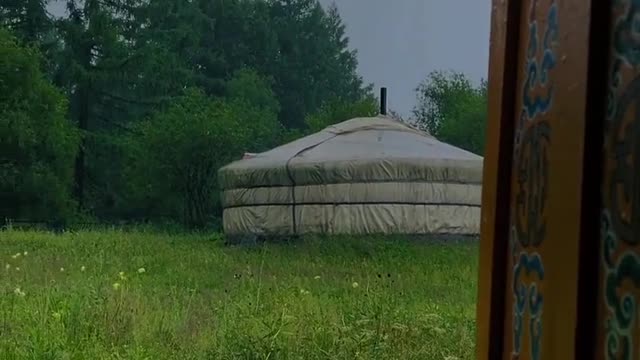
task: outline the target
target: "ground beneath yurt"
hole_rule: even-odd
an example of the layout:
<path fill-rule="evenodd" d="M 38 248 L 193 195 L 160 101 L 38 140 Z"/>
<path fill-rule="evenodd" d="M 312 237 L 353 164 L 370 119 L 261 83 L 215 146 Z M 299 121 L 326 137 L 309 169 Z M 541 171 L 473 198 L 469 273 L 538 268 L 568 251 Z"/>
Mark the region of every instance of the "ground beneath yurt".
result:
<path fill-rule="evenodd" d="M 145 232 L 82 232 L 59 235 L 32 232 L 0 231 L 0 352 L 4 358 L 175 359 L 473 359 L 474 355 L 477 245 L 467 241 L 455 242 L 405 241 L 401 238 L 360 238 L 306 239 L 294 244 L 267 244 L 251 247 L 226 247 L 218 236 L 176 236 Z"/>

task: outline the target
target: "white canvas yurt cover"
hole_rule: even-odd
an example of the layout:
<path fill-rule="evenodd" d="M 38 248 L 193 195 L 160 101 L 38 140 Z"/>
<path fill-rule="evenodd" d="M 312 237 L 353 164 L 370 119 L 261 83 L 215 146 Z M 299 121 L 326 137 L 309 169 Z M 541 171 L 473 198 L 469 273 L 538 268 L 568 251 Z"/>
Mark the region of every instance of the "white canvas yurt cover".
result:
<path fill-rule="evenodd" d="M 408 125 L 385 116 L 369 118 L 357 118 L 331 126 L 319 132 L 263 153 L 255 154 L 220 168 L 219 179 L 222 188 L 223 228 L 228 235 L 260 234 L 265 235 L 284 235 L 314 233 L 337 234 L 477 234 L 479 231 L 483 158 L 474 154 L 439 141 L 435 138 Z"/>

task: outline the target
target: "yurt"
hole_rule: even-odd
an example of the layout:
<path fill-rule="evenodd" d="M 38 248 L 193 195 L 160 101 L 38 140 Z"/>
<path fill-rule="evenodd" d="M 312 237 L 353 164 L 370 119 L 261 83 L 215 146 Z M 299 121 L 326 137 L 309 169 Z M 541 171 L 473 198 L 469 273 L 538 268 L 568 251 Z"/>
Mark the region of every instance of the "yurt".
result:
<path fill-rule="evenodd" d="M 411 126 L 383 115 L 377 117 L 352 119 L 329 127 L 319 132 L 265 152 L 247 156 L 220 169 L 219 181 L 222 188 L 223 226 L 227 235 L 291 235 L 312 233 L 329 234 L 460 234 L 473 235 L 479 233 L 483 157 L 439 141 L 434 137 Z"/>

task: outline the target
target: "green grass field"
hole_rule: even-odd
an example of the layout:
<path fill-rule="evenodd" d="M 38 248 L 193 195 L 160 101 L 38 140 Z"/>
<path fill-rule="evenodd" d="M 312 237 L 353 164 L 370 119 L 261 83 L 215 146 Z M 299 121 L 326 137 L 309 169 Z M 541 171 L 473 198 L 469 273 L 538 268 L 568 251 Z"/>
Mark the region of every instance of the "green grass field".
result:
<path fill-rule="evenodd" d="M 169 235 L 146 231 L 87 231 L 57 235 L 39 232 L 5 231 L 0 233 L 0 359 L 427 359 L 474 359 L 477 262 L 477 245 L 468 242 L 446 244 L 383 238 L 375 239 L 317 238 L 291 243 L 229 247 L 216 235 Z"/>

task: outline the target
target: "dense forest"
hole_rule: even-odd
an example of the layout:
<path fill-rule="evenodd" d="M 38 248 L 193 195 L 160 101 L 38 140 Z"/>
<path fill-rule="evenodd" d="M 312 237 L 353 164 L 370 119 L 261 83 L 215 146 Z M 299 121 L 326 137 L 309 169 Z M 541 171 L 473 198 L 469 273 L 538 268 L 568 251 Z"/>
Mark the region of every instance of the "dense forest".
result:
<path fill-rule="evenodd" d="M 45 222 L 92 221 L 178 222 L 189 227 L 215 226 L 220 216 L 216 181 L 218 168 L 248 152 L 259 152 L 351 117 L 377 114 L 378 105 L 372 88 L 357 73 L 357 54 L 350 48 L 344 25 L 335 6 L 325 9 L 315 0 L 66 0 L 67 15 L 57 18 L 47 12 L 47 0 L 4 0 L 0 6 L 0 216 L 5 219 Z M 486 116 L 486 83 L 476 87 L 461 73 L 433 72 L 416 89 L 418 104 L 412 113 L 420 126 L 446 142 L 482 154 Z"/>

